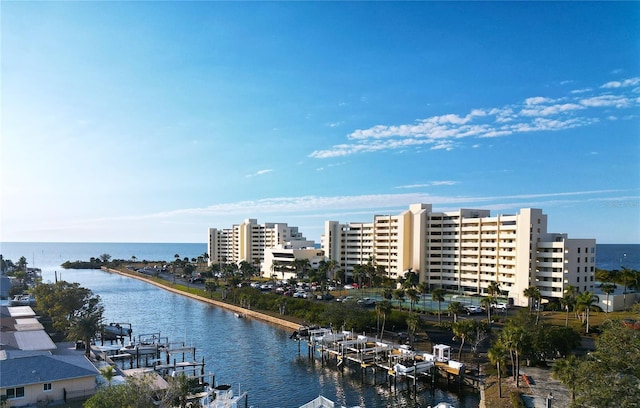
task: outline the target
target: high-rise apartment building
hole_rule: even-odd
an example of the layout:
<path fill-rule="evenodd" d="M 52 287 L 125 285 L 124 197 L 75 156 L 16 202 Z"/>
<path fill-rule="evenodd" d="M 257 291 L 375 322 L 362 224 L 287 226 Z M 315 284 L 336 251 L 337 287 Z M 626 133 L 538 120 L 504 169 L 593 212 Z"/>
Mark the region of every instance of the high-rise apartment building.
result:
<path fill-rule="evenodd" d="M 522 208 L 518 214 L 491 216 L 488 210 L 468 209 L 446 212 L 433 212 L 430 204 L 414 204 L 399 215 L 375 215 L 373 222 L 340 224 L 336 221 L 327 221 L 322 239 L 322 248 L 328 258 L 336 260 L 349 277 L 355 266 L 373 259 L 384 268 L 390 278 L 401 277 L 410 269 L 419 274 L 421 282 L 427 282 L 430 288 L 442 288 L 464 294 L 485 294 L 490 282 L 498 282 L 502 292 L 518 305 L 526 305 L 528 300 L 522 293 L 529 286 L 537 286 L 544 298 L 561 297 L 567 285 L 575 286 L 580 291 L 593 290 L 595 270 L 595 239 L 568 239 L 567 234 L 547 233 L 547 217 L 540 209 Z"/>
<path fill-rule="evenodd" d="M 224 262 L 225 263 L 238 263 L 245 261 L 257 266 L 264 260 L 265 249 L 284 245 L 295 248 L 314 247 L 314 242 L 306 239 L 296 227 L 289 226 L 285 223 L 272 223 L 258 224 L 256 219 L 246 219 L 243 223 L 234 225 L 229 229 L 223 229 L 209 228 L 208 241 L 209 264 Z"/>

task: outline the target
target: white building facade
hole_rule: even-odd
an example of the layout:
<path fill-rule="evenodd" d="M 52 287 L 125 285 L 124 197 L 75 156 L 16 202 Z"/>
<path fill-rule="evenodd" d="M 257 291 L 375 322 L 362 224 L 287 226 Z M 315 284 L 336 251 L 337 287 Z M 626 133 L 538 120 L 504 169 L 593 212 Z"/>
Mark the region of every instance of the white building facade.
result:
<path fill-rule="evenodd" d="M 288 246 L 294 248 L 314 247 L 314 242 L 306 239 L 297 227 L 289 226 L 285 223 L 272 223 L 258 224 L 256 219 L 246 219 L 243 223 L 235 225 L 228 229 L 208 228 L 208 245 L 209 265 L 216 263 L 239 263 L 243 261 L 258 266 L 264 261 L 266 249 L 281 246 Z"/>
<path fill-rule="evenodd" d="M 265 254 L 261 269 L 261 275 L 268 278 L 272 277 L 277 279 L 288 280 L 297 278 L 297 274 L 295 261 L 301 261 L 308 260 L 308 269 L 318 269 L 321 263 L 325 258 L 323 250 L 311 247 L 305 248 L 295 248 L 288 246 L 279 245 L 272 248 L 266 248 L 264 252 Z"/>
<path fill-rule="evenodd" d="M 526 306 L 528 299 L 523 296 L 524 288 L 536 285 L 545 298 L 561 298 L 567 285 L 572 285 L 580 291 L 593 291 L 595 271 L 595 239 L 568 239 L 567 234 L 547 233 L 547 217 L 540 209 L 522 208 L 518 214 L 491 216 L 489 210 L 468 209 L 446 212 L 434 212 L 430 204 L 414 204 L 399 215 L 375 215 L 373 222 L 340 224 L 336 221 L 326 221 L 321 246 L 328 259 L 336 260 L 349 277 L 357 264 L 366 264 L 371 258 L 384 267 L 388 277 L 394 279 L 402 276 L 410 269 L 419 274 L 421 282 L 426 282 L 430 288 L 442 288 L 463 294 L 485 294 L 490 282 L 498 282 L 503 293 L 517 305 Z"/>

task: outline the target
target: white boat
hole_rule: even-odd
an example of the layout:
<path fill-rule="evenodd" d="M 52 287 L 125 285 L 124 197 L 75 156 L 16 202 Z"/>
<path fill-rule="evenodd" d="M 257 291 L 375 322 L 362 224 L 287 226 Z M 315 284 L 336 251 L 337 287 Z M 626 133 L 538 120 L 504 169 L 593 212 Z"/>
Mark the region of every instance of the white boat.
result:
<path fill-rule="evenodd" d="M 235 317 L 238 318 L 245 318 L 246 316 L 245 314 L 236 312 L 235 314 L 234 312 Z"/>
<path fill-rule="evenodd" d="M 393 366 L 396 375 L 400 376 L 413 375 L 427 372 L 434 366 L 434 362 L 430 361 L 420 361 L 422 362 L 417 362 L 413 365 L 404 365 L 399 363 Z"/>
<path fill-rule="evenodd" d="M 129 336 L 133 333 L 131 327 L 125 327 L 118 323 L 111 323 L 108 325 L 103 325 L 102 331 L 106 337 L 113 337 L 115 336 L 120 337 L 124 337 Z"/>
<path fill-rule="evenodd" d="M 137 354 L 141 355 L 150 354 L 155 354 L 162 350 L 164 346 L 158 343 L 130 343 L 120 348 L 120 353 L 126 353 L 135 355 Z"/>
<path fill-rule="evenodd" d="M 441 402 L 439 403 L 432 408 L 456 408 L 453 405 L 446 402 Z M 430 406 L 429 408 L 431 408 Z"/>
<path fill-rule="evenodd" d="M 16 295 L 12 298 L 10 302 L 12 306 L 31 306 L 35 304 L 35 298 L 31 295 L 26 294 L 28 295 Z"/>
<path fill-rule="evenodd" d="M 336 403 L 329 399 L 321 395 L 320 396 L 309 402 L 299 407 L 300 408 L 339 408 L 337 407 L 345 408 L 347 407 L 341 406 L 336 405 Z"/>
<path fill-rule="evenodd" d="M 248 396 L 246 392 L 241 392 L 238 389 L 238 395 L 235 396 L 231 385 L 223 384 L 208 389 L 206 395 L 200 399 L 200 406 L 204 408 L 243 408 L 248 406 Z"/>

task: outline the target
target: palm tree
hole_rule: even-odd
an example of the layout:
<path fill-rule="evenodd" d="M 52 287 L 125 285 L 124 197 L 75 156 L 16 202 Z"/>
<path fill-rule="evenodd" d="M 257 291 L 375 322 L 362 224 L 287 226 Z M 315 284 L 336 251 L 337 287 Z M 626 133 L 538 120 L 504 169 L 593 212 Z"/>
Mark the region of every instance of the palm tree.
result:
<path fill-rule="evenodd" d="M 437 301 L 438 303 L 438 323 L 441 324 L 441 302 L 445 300 L 444 296 L 446 292 L 443 288 L 437 288 L 432 291 L 431 296 L 433 301 Z"/>
<path fill-rule="evenodd" d="M 418 292 L 415 288 L 412 287 L 407 289 L 406 288 L 405 292 L 410 302 L 410 312 L 413 312 L 413 306 L 419 301 L 419 297 Z"/>
<path fill-rule="evenodd" d="M 538 324 L 540 311 L 541 295 L 539 288 L 535 286 L 530 286 L 524 289 L 523 295 L 528 298 L 529 308 L 529 315 L 531 316 L 533 304 L 533 301 L 535 301 L 537 306 L 536 324 Z"/>
<path fill-rule="evenodd" d="M 96 333 L 100 330 L 102 318 L 102 310 L 100 307 L 99 310 L 76 317 L 72 320 L 70 329 L 67 337 L 71 340 L 83 339 L 85 347 L 85 355 L 90 358 L 91 350 L 91 340 Z"/>
<path fill-rule="evenodd" d="M 115 375 L 114 367 L 110 365 L 108 365 L 103 367 L 99 370 L 102 376 L 107 380 L 108 386 L 111 386 L 111 382 L 113 378 Z"/>
<path fill-rule="evenodd" d="M 460 320 L 462 321 L 457 321 L 453 324 L 452 329 L 455 337 L 460 339 L 461 343 L 458 354 L 458 360 L 461 361 L 461 356 L 465 342 L 466 338 L 472 335 L 472 334 L 475 329 L 475 320 Z M 454 304 L 459 302 L 453 302 Z"/>
<path fill-rule="evenodd" d="M 500 334 L 500 340 L 508 350 L 511 358 L 512 372 L 517 388 L 519 385 L 519 368 L 520 364 L 519 357 L 521 352 L 524 348 L 527 334 L 524 328 L 516 325 L 507 325 Z"/>
<path fill-rule="evenodd" d="M 494 343 L 492 347 L 488 351 L 487 356 L 492 364 L 496 365 L 498 378 L 499 398 L 502 398 L 502 390 L 501 386 L 502 374 L 503 367 L 506 362 L 506 351 L 501 343 L 499 341 Z"/>
<path fill-rule="evenodd" d="M 532 306 L 533 308 L 532 301 L 535 296 L 535 290 L 538 289 L 534 286 L 530 286 L 526 288 L 525 288 L 523 292 L 524 296 L 528 298 L 529 317 L 532 313 Z"/>
<path fill-rule="evenodd" d="M 382 294 L 383 299 L 390 300 L 393 298 L 393 290 L 390 288 L 384 288 Z"/>
<path fill-rule="evenodd" d="M 586 333 L 589 333 L 589 322 L 590 310 L 592 306 L 598 302 L 598 298 L 592 292 L 586 291 L 581 293 L 577 296 L 576 301 L 577 308 L 585 313 L 586 317 Z"/>
<path fill-rule="evenodd" d="M 552 369 L 552 376 L 560 381 L 568 387 L 571 393 L 571 406 L 575 400 L 576 385 L 578 381 L 579 359 L 574 355 L 569 355 L 568 358 L 556 360 Z"/>
<path fill-rule="evenodd" d="M 616 284 L 609 282 L 605 282 L 601 284 L 600 288 L 602 292 L 606 294 L 606 312 L 608 315 L 609 303 L 609 298 L 610 294 L 614 292 L 616 288 Z"/>
<path fill-rule="evenodd" d="M 413 340 L 418 327 L 419 327 L 421 320 L 419 316 L 415 313 L 410 313 L 408 317 L 407 315 L 406 321 L 409 333 L 410 345 L 413 345 Z"/>
<path fill-rule="evenodd" d="M 213 298 L 213 292 L 217 290 L 218 286 L 217 281 L 217 279 L 206 279 L 205 282 L 205 289 L 209 291 L 210 295 L 210 298 Z"/>
<path fill-rule="evenodd" d="M 454 319 L 454 323 L 456 323 L 459 315 L 463 313 L 464 313 L 465 309 L 463 305 L 459 302 L 451 302 L 448 307 L 449 312 L 453 314 Z"/>
<path fill-rule="evenodd" d="M 494 282 L 490 282 L 486 290 L 487 290 L 488 295 L 494 298 L 497 298 L 501 291 L 499 283 L 496 281 L 492 281 Z"/>
<path fill-rule="evenodd" d="M 406 288 L 413 288 L 417 285 L 419 281 L 419 277 L 417 273 L 411 270 L 413 269 L 411 268 L 410 267 L 404 277 L 405 279 L 403 286 Z"/>
<path fill-rule="evenodd" d="M 382 320 L 383 318 L 380 334 L 380 340 L 382 340 L 385 326 L 386 322 L 386 317 L 391 313 L 392 309 L 392 303 L 388 300 L 384 300 L 376 303 L 376 312 L 378 316 L 382 316 Z"/>
<path fill-rule="evenodd" d="M 418 286 L 418 290 L 421 295 L 423 302 L 423 311 L 427 312 L 426 311 L 426 299 L 425 295 L 429 292 L 429 284 L 425 281 L 421 282 L 420 282 Z"/>
<path fill-rule="evenodd" d="M 483 308 L 484 307 L 487 312 L 487 320 L 490 326 L 491 326 L 491 306 L 494 302 L 494 298 L 492 296 L 488 296 L 481 299 L 480 304 Z"/>
<path fill-rule="evenodd" d="M 405 295 L 405 290 L 401 288 L 394 290 L 393 293 L 393 297 L 399 302 L 400 306 L 400 310 L 402 310 L 402 306 L 404 301 Z"/>

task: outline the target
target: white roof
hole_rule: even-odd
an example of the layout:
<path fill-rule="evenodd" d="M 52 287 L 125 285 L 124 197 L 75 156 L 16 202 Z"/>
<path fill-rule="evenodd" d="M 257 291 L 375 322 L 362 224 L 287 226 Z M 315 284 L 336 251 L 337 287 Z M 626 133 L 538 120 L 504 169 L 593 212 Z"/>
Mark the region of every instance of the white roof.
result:
<path fill-rule="evenodd" d="M 44 330 L 44 328 L 40 322 L 35 318 L 21 318 L 15 320 L 15 327 L 14 325 L 16 331 L 25 331 L 40 330 Z"/>
<path fill-rule="evenodd" d="M 15 318 L 22 317 L 32 317 L 36 316 L 35 312 L 33 310 L 30 306 L 16 306 L 12 307 L 7 307 L 9 313 L 11 317 Z"/>
<path fill-rule="evenodd" d="M 57 347 L 45 331 L 41 330 L 35 331 L 20 331 L 13 333 L 14 336 L 19 349 L 24 350 L 55 350 Z"/>

